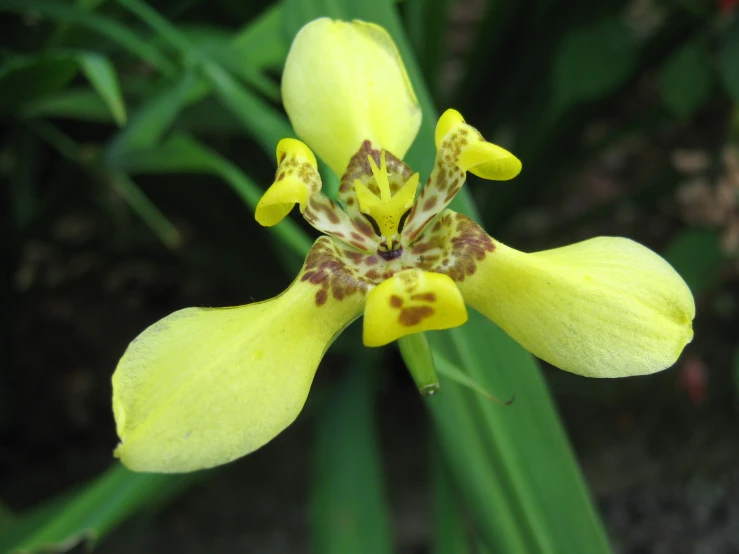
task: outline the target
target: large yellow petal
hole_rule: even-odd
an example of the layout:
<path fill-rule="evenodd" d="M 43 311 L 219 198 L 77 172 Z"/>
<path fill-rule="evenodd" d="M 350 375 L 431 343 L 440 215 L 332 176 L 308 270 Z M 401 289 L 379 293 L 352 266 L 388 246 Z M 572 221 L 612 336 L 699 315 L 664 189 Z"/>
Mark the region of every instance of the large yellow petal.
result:
<path fill-rule="evenodd" d="M 421 120 L 421 111 L 395 44 L 384 29 L 376 25 L 359 21 L 346 22 L 322 18 L 306 24 L 296 36 L 287 57 L 282 82 L 282 96 L 284 105 L 296 133 L 340 176 L 344 173 L 349 161 L 365 140 L 370 140 L 376 148 L 384 148 L 402 159 L 416 136 Z"/>
<path fill-rule="evenodd" d="M 490 318 L 530 352 L 561 369 L 589 377 L 617 377 L 652 373 L 672 366 L 693 335 L 691 323 L 695 313 L 694 301 L 686 284 L 668 263 L 646 247 L 625 238 L 599 237 L 565 247 L 531 254 L 522 253 L 495 241 L 495 249 L 478 262 L 476 271 L 458 284 L 465 299 L 470 305 Z"/>
<path fill-rule="evenodd" d="M 217 309 L 189 308 L 174 313 L 148 328 L 131 343 L 120 361 L 113 378 L 113 404 L 120 444 L 115 453 L 129 469 L 150 472 L 183 472 L 216 466 L 250 453 L 272 439 L 294 420 L 303 407 L 317 367 L 328 345 L 362 311 L 366 287 L 336 265 L 332 240 L 324 237 L 317 241 L 299 278 L 282 295 L 267 301 L 238 307 Z"/>

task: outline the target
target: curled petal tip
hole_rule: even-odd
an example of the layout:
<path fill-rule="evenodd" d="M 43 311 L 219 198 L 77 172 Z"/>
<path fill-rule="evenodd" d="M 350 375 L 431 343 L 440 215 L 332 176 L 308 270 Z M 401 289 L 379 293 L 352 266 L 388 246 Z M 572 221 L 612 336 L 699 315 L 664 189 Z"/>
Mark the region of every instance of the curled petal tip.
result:
<path fill-rule="evenodd" d="M 467 124 L 461 114 L 457 110 L 447 109 L 437 122 L 435 134 L 435 143 L 441 157 L 465 172 L 469 171 L 479 177 L 489 180 L 509 180 L 517 176 L 523 168 L 520 160 L 506 150 L 494 144 L 485 141 L 479 131 Z"/>
<path fill-rule="evenodd" d="M 279 142 L 276 152 L 278 166 L 274 182 L 260 199 L 255 211 L 255 218 L 260 225 L 269 227 L 277 224 L 289 214 L 295 204 L 299 204 L 302 214 L 310 196 L 321 190 L 321 180 L 317 168 L 316 158 L 307 146 L 298 140 L 287 138 Z"/>

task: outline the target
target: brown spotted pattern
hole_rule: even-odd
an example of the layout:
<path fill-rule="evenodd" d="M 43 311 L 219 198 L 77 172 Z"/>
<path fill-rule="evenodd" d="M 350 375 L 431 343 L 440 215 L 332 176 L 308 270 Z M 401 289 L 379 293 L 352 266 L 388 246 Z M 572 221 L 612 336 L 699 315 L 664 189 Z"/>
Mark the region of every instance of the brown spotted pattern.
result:
<path fill-rule="evenodd" d="M 379 239 L 375 234 L 370 224 L 362 216 L 352 218 L 335 202 L 319 191 L 310 197 L 303 213 L 305 220 L 315 228 L 324 233 L 334 237 L 364 252 L 371 253 L 376 251 L 379 245 Z"/>
<path fill-rule="evenodd" d="M 389 307 L 398 311 L 397 319 L 399 324 L 406 327 L 412 327 L 417 325 L 422 321 L 434 315 L 435 313 L 434 305 L 437 300 L 436 294 L 432 292 L 417 293 L 419 285 L 419 272 L 407 271 L 396 274 L 402 284 L 406 297 L 405 301 L 401 296 L 395 295 L 391 295 L 389 299 Z"/>
<path fill-rule="evenodd" d="M 386 260 L 378 252 L 370 255 L 345 245 L 338 247 L 340 253 L 351 267 L 374 284 L 378 284 L 406 269 L 415 269 L 446 274 L 459 283 L 477 270 L 478 263 L 495 250 L 494 242 L 479 225 L 467 217 L 450 210 L 445 210 L 432 225 L 426 227 L 418 239 L 412 245 L 404 241 L 400 254 L 396 259 Z"/>
<path fill-rule="evenodd" d="M 413 241 L 423 230 L 452 200 L 461 189 L 466 179 L 466 172 L 458 167 L 457 163 L 464 148 L 469 142 L 472 133 L 476 133 L 474 139 L 482 140 L 481 134 L 468 125 L 464 125 L 448 135 L 441 143 L 438 150 L 433 171 L 408 218 L 404 232 L 408 235 L 408 240 Z"/>
<path fill-rule="evenodd" d="M 342 254 L 334 241 L 327 237 L 320 237 L 314 244 L 306 258 L 300 280 L 317 286 L 315 298 L 317 306 L 323 306 L 330 297 L 339 301 L 354 294 L 360 294 L 364 295 L 374 286 L 373 282 L 354 269 Z"/>
<path fill-rule="evenodd" d="M 323 306 L 330 297 L 339 300 L 356 293 L 364 294 L 376 285 L 406 269 L 417 269 L 449 275 L 457 283 L 476 272 L 480 261 L 495 250 L 495 243 L 477 224 L 468 218 L 445 208 L 464 183 L 465 174 L 454 165 L 466 138 L 464 129 L 446 138 L 440 148 L 432 175 L 416 202 L 397 241 L 399 247 L 392 251 L 392 257 L 382 250 L 382 240 L 376 236 L 370 223 L 359 211 L 353 184 L 355 179 L 360 179 L 375 193 L 380 194 L 367 159 L 370 154 L 379 166 L 381 153 L 366 140 L 350 162 L 341 182 L 339 197 L 344 208 L 317 190 L 309 199 L 303 214 L 310 224 L 330 236 L 319 239 L 308 255 L 301 280 L 316 285 L 316 303 Z M 414 325 L 433 314 L 433 300 L 420 298 L 411 305 L 398 305 L 400 322 L 404 325 Z M 391 189 L 394 194 L 411 176 L 411 170 L 396 157 L 386 151 L 386 161 Z M 303 172 L 299 166 L 282 167 L 290 161 L 284 160 L 279 169 Z"/>

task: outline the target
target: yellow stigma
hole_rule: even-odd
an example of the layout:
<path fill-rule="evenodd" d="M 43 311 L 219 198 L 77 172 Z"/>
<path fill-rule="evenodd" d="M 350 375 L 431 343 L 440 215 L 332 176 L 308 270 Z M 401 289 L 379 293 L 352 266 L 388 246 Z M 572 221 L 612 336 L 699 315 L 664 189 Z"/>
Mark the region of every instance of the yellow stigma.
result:
<path fill-rule="evenodd" d="M 380 198 L 358 179 L 355 180 L 354 184 L 361 213 L 368 215 L 377 225 L 381 236 L 386 239 L 388 250 L 392 250 L 394 241 L 400 233 L 400 226 L 404 215 L 414 204 L 416 191 L 419 181 L 419 173 L 413 174 L 407 182 L 393 196 L 391 192 L 386 164 L 385 149 L 381 153 L 380 168 L 372 157 L 368 156 L 370 167 L 380 193 Z"/>

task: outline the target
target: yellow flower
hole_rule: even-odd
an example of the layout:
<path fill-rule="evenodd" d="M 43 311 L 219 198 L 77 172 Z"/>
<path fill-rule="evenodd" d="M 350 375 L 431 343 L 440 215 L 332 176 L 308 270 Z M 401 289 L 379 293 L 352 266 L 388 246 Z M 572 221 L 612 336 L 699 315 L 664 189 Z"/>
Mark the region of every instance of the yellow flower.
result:
<path fill-rule="evenodd" d="M 491 238 L 473 221 L 446 208 L 471 172 L 485 179 L 508 180 L 520 173 L 521 162 L 506 150 L 489 143 L 454 110 L 447 110 L 438 121 L 435 136 L 437 155 L 431 176 L 418 193 L 419 176 L 402 161 L 420 126 L 421 111 L 394 43 L 383 28 L 367 23 L 318 19 L 306 25 L 295 38 L 286 62 L 282 88 L 285 108 L 300 140 L 283 139 L 277 147 L 277 177 L 258 205 L 255 218 L 264 226 L 276 225 L 297 204 L 304 219 L 327 236 L 318 237 L 293 285 L 274 299 L 238 307 L 215 309 L 191 308 L 178 311 L 148 328 L 129 345 L 113 377 L 113 406 L 121 443 L 115 453 L 132 470 L 179 473 L 219 465 L 247 454 L 267 443 L 294 420 L 304 405 L 315 371 L 326 349 L 341 331 L 363 314 L 363 344 L 378 347 L 410 334 L 459 326 L 467 320 L 466 303 L 487 316 L 533 354 L 567 371 L 591 377 L 616 377 L 656 372 L 672 365 L 691 338 L 694 301 L 685 283 L 667 262 L 645 247 L 624 238 L 601 237 L 557 249 L 525 255 Z M 312 149 L 342 178 L 336 202 L 321 193 L 321 180 Z"/>

